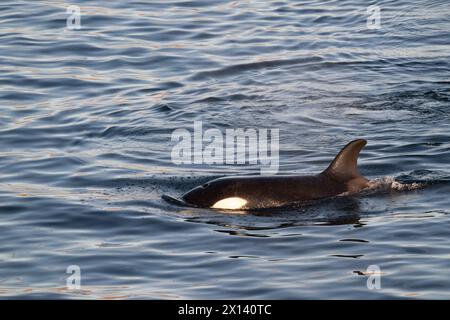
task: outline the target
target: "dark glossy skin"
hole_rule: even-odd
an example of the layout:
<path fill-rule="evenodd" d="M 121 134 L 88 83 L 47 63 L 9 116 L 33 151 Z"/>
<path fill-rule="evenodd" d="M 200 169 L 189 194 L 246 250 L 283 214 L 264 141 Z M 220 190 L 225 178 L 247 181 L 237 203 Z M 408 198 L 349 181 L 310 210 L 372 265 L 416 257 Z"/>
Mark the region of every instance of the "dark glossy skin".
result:
<path fill-rule="evenodd" d="M 246 201 L 245 206 L 239 209 L 253 209 L 285 206 L 294 203 L 331 197 L 347 192 L 352 193 L 357 192 L 369 186 L 369 181 L 359 174 L 357 166 L 358 155 L 367 142 L 363 139 L 357 139 L 346 145 L 339 153 L 324 172 L 311 176 L 254 176 L 226 177 L 213 180 L 199 187 L 193 189 L 182 196 L 183 201 L 193 206 L 209 208 L 214 206 L 218 201 L 230 198 L 240 198 Z"/>
<path fill-rule="evenodd" d="M 260 208 L 284 206 L 291 203 L 330 197 L 348 191 L 347 185 L 335 180 L 324 174 L 320 174 L 313 176 L 271 176 L 263 177 L 259 176 L 231 177 L 220 178 L 209 182 L 186 193 L 182 197 L 185 202 L 201 207 L 212 207 L 217 201 L 231 197 L 237 197 L 244 198 L 247 202 L 245 208 Z"/>

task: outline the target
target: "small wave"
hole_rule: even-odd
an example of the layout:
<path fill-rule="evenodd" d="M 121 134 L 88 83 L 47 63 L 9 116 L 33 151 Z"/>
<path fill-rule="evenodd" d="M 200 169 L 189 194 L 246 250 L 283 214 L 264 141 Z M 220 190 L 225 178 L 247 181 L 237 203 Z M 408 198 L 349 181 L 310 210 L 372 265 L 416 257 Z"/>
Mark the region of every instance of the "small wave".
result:
<path fill-rule="evenodd" d="M 197 72 L 196 74 L 192 76 L 190 80 L 194 81 L 203 80 L 206 78 L 210 78 L 223 77 L 233 75 L 247 71 L 257 70 L 269 68 L 276 68 L 301 64 L 312 64 L 321 62 L 323 59 L 318 56 L 311 56 L 313 57 L 296 58 L 280 60 L 265 60 L 254 62 L 243 63 L 231 65 L 226 66 L 222 68 L 214 70 Z"/>
<path fill-rule="evenodd" d="M 369 187 L 368 187 L 358 192 L 357 191 L 357 195 L 370 195 L 378 193 L 386 192 L 391 191 L 409 191 L 426 188 L 426 183 L 413 182 L 409 183 L 402 183 L 396 180 L 396 178 L 392 176 L 386 176 L 369 181 Z M 344 192 L 338 196 L 346 196 L 355 195 L 355 193 L 351 192 Z"/>
<path fill-rule="evenodd" d="M 389 176 L 385 176 L 387 177 L 383 177 L 369 181 L 369 187 L 363 190 L 361 193 L 371 193 L 383 191 L 409 191 L 414 190 L 421 189 L 425 187 L 425 183 L 419 183 L 415 182 L 409 183 L 402 183 L 396 180 L 395 177 Z"/>
<path fill-rule="evenodd" d="M 409 184 L 404 184 L 397 181 L 393 181 L 391 185 L 391 189 L 399 191 L 405 191 L 421 189 L 425 187 L 425 184 L 421 183 L 416 183 L 416 182 Z"/>

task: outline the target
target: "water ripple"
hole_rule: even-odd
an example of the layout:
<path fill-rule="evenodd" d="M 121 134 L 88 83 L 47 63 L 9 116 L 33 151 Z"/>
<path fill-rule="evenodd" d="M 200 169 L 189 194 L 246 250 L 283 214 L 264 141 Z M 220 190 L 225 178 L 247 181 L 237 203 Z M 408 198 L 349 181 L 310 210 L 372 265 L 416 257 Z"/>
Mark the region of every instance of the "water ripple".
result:
<path fill-rule="evenodd" d="M 450 56 L 448 3 L 444 1 L 381 1 L 381 29 L 367 30 L 367 4 L 355 0 L 309 1 L 217 1 L 197 0 L 81 2 L 81 30 L 67 30 L 67 4 L 60 1 L 7 1 L 0 4 L 0 298 L 97 298 L 101 299 L 284 298 L 376 299 L 389 298 L 449 298 L 449 201 L 445 196 L 450 190 L 449 82 Z M 205 128 L 280 128 L 280 173 L 311 174 L 324 169 L 342 145 L 359 136 L 370 141 L 360 156 L 360 169 L 377 186 L 356 196 L 345 196 L 304 206 L 232 215 L 215 210 L 186 208 L 161 200 L 163 194 L 179 195 L 211 179 L 232 174 L 254 174 L 260 171 L 258 165 L 176 165 L 171 161 L 172 131 L 181 128 L 193 130 L 193 122 L 202 120 Z M 79 265 L 82 271 L 82 290 L 70 290 L 65 287 L 68 265 Z M 370 264 L 381 268 L 382 290 L 368 290 L 366 284 Z"/>

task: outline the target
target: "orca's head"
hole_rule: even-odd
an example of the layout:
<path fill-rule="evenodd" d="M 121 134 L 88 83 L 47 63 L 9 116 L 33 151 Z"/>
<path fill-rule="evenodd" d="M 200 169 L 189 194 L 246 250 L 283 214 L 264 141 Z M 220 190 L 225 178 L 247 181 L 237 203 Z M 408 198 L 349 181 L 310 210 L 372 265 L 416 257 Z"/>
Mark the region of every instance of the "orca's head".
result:
<path fill-rule="evenodd" d="M 235 196 L 233 190 L 233 183 L 228 180 L 222 179 L 220 178 L 206 183 L 189 191 L 182 196 L 182 199 L 187 203 L 199 207 L 205 208 L 228 209 L 238 209 L 243 207 L 247 201 Z"/>

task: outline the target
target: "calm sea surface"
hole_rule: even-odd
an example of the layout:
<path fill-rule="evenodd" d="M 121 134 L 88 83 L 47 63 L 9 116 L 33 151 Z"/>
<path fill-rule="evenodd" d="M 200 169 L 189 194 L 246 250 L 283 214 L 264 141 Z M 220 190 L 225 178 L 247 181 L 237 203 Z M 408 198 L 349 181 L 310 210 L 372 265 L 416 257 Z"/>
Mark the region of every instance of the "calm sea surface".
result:
<path fill-rule="evenodd" d="M 133 1 L 71 1 L 81 8 L 81 30 L 67 30 L 67 1 L 29 1 L 0 2 L 0 298 L 126 298 L 133 299 L 252 298 L 333 299 L 450 298 L 450 6 L 447 0 L 381 1 L 381 29 L 367 28 L 367 1 L 350 0 L 312 1 L 223 0 Z M 202 120 L 205 128 L 280 128 L 280 174 L 314 173 L 323 170 L 342 146 L 356 137 L 369 140 L 359 159 L 362 173 L 387 185 L 394 181 L 422 184 L 421 188 L 403 191 L 387 188 L 369 194 L 339 198 L 300 208 L 235 215 L 211 210 L 186 208 L 162 201 L 162 194 L 177 196 L 211 178 L 234 174 L 259 174 L 260 165 L 175 165 L 171 159 L 171 133 L 178 128 L 193 129 L 193 122 Z M 73 290 L 66 288 L 67 268 L 73 264 L 81 268 L 81 289 Z M 381 273 L 381 289 L 369 290 L 367 267 L 377 265 Z"/>

